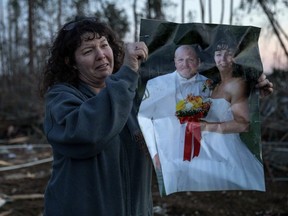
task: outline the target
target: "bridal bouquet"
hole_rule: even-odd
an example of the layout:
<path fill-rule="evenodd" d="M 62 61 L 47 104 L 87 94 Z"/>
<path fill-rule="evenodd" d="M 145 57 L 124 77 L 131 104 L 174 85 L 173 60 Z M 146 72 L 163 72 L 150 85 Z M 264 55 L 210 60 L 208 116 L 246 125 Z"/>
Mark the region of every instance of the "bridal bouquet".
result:
<path fill-rule="evenodd" d="M 186 124 L 184 146 L 183 161 L 191 161 L 193 157 L 198 157 L 200 152 L 201 144 L 200 145 L 201 136 L 200 119 L 206 117 L 211 105 L 211 100 L 205 100 L 200 96 L 194 96 L 191 94 L 189 94 L 186 99 L 179 101 L 176 105 L 176 114 L 181 124 Z"/>
<path fill-rule="evenodd" d="M 211 105 L 211 101 L 209 100 L 205 100 L 200 96 L 194 96 L 191 94 L 189 94 L 186 99 L 182 100 L 179 101 L 176 106 L 176 115 L 180 121 L 182 124 L 182 122 L 193 121 L 199 121 L 199 119 L 205 117 L 207 114 L 209 110 Z"/>

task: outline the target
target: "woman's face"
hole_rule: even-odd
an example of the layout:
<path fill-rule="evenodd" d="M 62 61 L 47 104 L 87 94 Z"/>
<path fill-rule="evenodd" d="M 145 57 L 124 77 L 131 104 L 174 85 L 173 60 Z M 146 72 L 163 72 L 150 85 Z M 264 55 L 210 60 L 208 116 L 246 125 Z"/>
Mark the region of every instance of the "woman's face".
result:
<path fill-rule="evenodd" d="M 216 65 L 219 70 L 219 71 L 232 70 L 232 66 L 234 61 L 233 58 L 233 51 L 232 51 L 228 49 L 224 49 L 220 50 L 216 50 L 214 54 L 214 58 Z"/>
<path fill-rule="evenodd" d="M 79 78 L 86 83 L 93 87 L 100 88 L 105 84 L 105 80 L 107 76 L 111 75 L 114 67 L 114 60 L 113 51 L 109 44 L 107 40 L 104 36 L 100 37 L 99 38 L 97 34 L 95 38 L 94 34 L 90 33 L 86 33 L 88 34 L 83 35 L 81 45 L 76 49 L 75 54 L 75 62 L 76 62 L 75 66 L 79 72 Z M 89 36 L 95 39 L 92 40 L 86 40 Z"/>

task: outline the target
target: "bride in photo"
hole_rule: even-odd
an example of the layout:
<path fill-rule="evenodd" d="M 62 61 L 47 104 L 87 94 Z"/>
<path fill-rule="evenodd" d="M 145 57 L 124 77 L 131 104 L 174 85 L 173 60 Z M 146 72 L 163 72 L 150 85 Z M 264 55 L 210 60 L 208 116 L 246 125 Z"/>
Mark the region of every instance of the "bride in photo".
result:
<path fill-rule="evenodd" d="M 231 41 L 223 39 L 214 44 L 214 60 L 220 76 L 220 81 L 215 85 L 210 98 L 212 105 L 205 119 L 201 123 L 201 148 L 199 157 L 195 158 L 184 166 L 182 177 L 186 176 L 189 178 L 179 178 L 179 191 L 191 190 L 194 191 L 220 190 L 252 190 L 265 191 L 264 172 L 262 162 L 251 151 L 241 139 L 239 133 L 248 132 L 250 125 L 248 100 L 250 92 L 249 84 L 240 68 L 236 68 L 233 57 L 236 51 L 234 44 Z M 189 173 L 187 176 L 187 168 L 189 167 Z"/>

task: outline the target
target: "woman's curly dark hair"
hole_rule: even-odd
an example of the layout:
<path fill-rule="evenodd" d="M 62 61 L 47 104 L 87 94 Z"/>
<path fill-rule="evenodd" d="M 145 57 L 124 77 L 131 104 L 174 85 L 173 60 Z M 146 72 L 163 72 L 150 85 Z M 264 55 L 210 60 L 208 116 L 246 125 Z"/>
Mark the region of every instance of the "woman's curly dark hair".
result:
<path fill-rule="evenodd" d="M 94 17 L 90 18 L 86 17 L 80 17 L 82 18 L 77 18 L 73 21 L 67 23 L 60 29 L 56 38 L 54 41 L 50 50 L 50 56 L 42 74 L 42 77 L 40 85 L 40 95 L 43 97 L 47 90 L 52 86 L 57 83 L 64 82 L 77 86 L 79 81 L 78 75 L 79 71 L 74 68 L 75 62 L 75 53 L 76 49 L 80 46 L 83 39 L 82 36 L 87 33 L 91 33 L 95 36 L 89 37 L 85 37 L 85 40 L 92 40 L 96 37 L 104 36 L 107 40 L 113 51 L 114 61 L 114 66 L 113 73 L 117 72 L 121 66 L 123 62 L 124 54 L 124 50 L 123 43 L 107 24 L 100 22 Z"/>

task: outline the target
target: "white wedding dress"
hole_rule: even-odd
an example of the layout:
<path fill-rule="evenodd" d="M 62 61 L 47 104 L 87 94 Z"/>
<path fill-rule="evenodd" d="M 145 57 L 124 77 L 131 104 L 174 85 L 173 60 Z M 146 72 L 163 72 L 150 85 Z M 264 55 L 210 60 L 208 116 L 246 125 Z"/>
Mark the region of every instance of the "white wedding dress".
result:
<path fill-rule="evenodd" d="M 245 143 L 242 142 L 238 133 L 224 134 L 213 132 L 202 131 L 201 147 L 199 156 L 194 158 L 190 161 L 183 161 L 179 164 L 177 172 L 177 191 L 210 191 L 217 190 L 252 190 L 265 191 L 265 186 L 263 165 L 252 153 L 248 148 Z M 222 98 L 218 99 L 212 99 L 212 104 L 209 112 L 205 120 L 209 122 L 223 122 L 233 120 L 233 116 L 229 102 Z M 173 192 L 168 189 L 168 193 Z"/>

